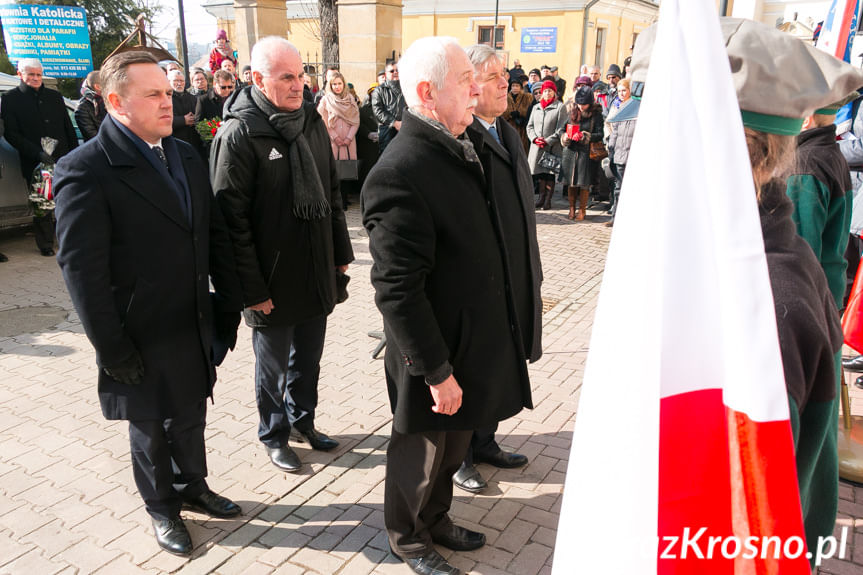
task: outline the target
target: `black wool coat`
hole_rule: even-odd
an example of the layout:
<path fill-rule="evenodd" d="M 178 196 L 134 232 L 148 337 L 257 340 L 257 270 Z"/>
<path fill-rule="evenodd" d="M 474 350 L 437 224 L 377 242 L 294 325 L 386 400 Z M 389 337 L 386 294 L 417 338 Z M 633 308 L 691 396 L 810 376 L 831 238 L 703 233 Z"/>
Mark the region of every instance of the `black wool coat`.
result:
<path fill-rule="evenodd" d="M 103 414 L 108 419 L 166 419 L 211 395 L 216 373 L 210 362 L 211 316 L 208 276 L 212 278 L 223 311 L 240 311 L 241 301 L 228 234 L 217 205 L 213 201 L 205 164 L 190 146 L 171 137 L 161 140 L 168 154 L 173 146 L 179 154 L 190 189 L 191 225 L 166 174 L 156 170 L 110 118 L 103 122 L 98 136 L 58 162 L 55 173 L 57 230 L 59 242 L 58 260 L 73 303 L 95 351 L 99 367 L 119 365 L 137 349 L 143 359 L 144 375 L 140 386 L 118 383 L 100 369 L 97 386 Z"/>
<path fill-rule="evenodd" d="M 483 167 L 486 183 L 486 195 L 493 204 L 489 214 L 499 219 L 496 225 L 508 255 L 505 261 L 507 268 L 507 280 L 526 357 L 533 363 L 541 357 L 542 309 L 541 291 L 542 273 L 540 256 L 536 233 L 533 181 L 520 135 L 508 122 L 498 119 L 495 126 L 503 145 L 497 142 L 486 128 L 477 119 L 467 130 L 466 134 L 472 141 Z"/>
<path fill-rule="evenodd" d="M 270 123 L 268 118 L 252 100 L 249 87 L 229 97 L 225 122 L 212 143 L 210 158 L 212 185 L 230 230 L 246 308 L 272 298 L 274 309 L 269 315 L 247 309 L 244 314 L 248 326 L 292 325 L 331 312 L 336 302 L 335 267 L 349 264 L 354 258 L 341 201 L 337 170 L 324 122 L 313 105 L 303 104 L 306 115 L 303 132 L 315 159 L 315 165 L 331 209 L 330 216 L 315 220 L 298 219 L 292 212 L 294 196 L 289 156 L 289 145 Z"/>
<path fill-rule="evenodd" d="M 468 430 L 483 427 L 515 415 L 524 407 L 533 408 L 526 363 L 511 299 L 507 292 L 507 251 L 500 239 L 505 233 L 488 194 L 487 178 L 479 161 L 466 161 L 460 142 L 410 113 L 405 113 L 401 133 L 390 145 L 368 177 L 362 191 L 363 222 L 369 236 L 373 264 L 371 278 L 387 336 L 385 370 L 395 427 L 401 434 L 433 430 Z M 453 366 L 453 374 L 463 391 L 462 408 L 452 416 L 432 413 L 433 400 L 424 378 L 448 362 Z"/>
<path fill-rule="evenodd" d="M 201 138 L 194 125 L 190 126 L 186 125 L 184 116 L 190 113 L 195 114 L 197 106 L 197 99 L 192 95 L 186 92 L 180 92 L 174 91 L 172 96 L 173 114 L 173 120 L 172 124 L 174 137 L 182 140 L 189 144 L 201 155 L 202 159 L 206 160 L 206 154 Z"/>
<path fill-rule="evenodd" d="M 41 137 L 51 137 L 58 141 L 52 156 L 55 161 L 62 157 L 77 146 L 77 137 L 60 92 L 42 86 L 38 91 L 33 89 L 22 82 L 19 86 L 3 94 L 0 100 L 0 115 L 4 122 L 5 128 L 4 137 L 19 152 L 22 175 L 29 182 L 33 172 L 39 162 L 39 157 L 42 150 Z"/>

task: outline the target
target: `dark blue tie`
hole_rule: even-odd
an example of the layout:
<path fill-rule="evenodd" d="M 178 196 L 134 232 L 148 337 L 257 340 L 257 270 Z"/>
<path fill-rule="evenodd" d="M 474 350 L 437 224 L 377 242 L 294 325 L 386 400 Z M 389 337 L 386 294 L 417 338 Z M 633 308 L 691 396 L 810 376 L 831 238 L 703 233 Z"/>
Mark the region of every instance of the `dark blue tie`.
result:
<path fill-rule="evenodd" d="M 495 125 L 491 125 L 488 129 L 489 132 L 498 143 L 501 144 L 501 141 L 498 133 L 496 129 Z"/>

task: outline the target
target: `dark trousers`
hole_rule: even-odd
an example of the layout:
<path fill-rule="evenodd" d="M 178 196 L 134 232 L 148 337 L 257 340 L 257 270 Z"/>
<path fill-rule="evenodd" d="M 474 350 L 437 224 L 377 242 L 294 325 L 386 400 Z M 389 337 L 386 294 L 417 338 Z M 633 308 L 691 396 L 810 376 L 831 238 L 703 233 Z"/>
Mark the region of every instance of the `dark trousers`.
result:
<path fill-rule="evenodd" d="M 378 132 L 379 136 L 378 143 L 381 155 L 392 140 L 393 140 L 398 133 L 398 130 L 391 126 L 380 126 Z"/>
<path fill-rule="evenodd" d="M 181 506 L 180 494 L 191 497 L 199 495 L 208 489 L 205 479 L 207 474 L 204 432 L 206 413 L 206 401 L 202 400 L 187 412 L 166 420 L 129 420 L 129 431 L 133 472 L 136 485 L 145 503 L 147 512 L 156 519 L 170 519 L 178 516 Z"/>
<path fill-rule="evenodd" d="M 487 427 L 475 430 L 472 434 L 470 444 L 463 462 L 465 466 L 473 465 L 473 458 L 475 454 L 491 455 L 500 451 L 500 447 L 495 440 L 494 436 L 499 425 L 495 423 Z"/>
<path fill-rule="evenodd" d="M 33 216 L 33 229 L 37 246 L 40 251 L 49 249 L 53 250 L 54 246 L 55 230 L 53 211 L 49 211 L 46 215 L 39 217 Z"/>
<path fill-rule="evenodd" d="M 385 523 L 391 548 L 400 556 L 409 558 L 423 556 L 433 550 L 432 536 L 445 531 L 452 524 L 448 514 L 451 505 L 453 489 L 452 476 L 460 467 L 472 435 L 472 431 L 437 431 L 403 434 L 393 429 L 387 452 L 384 504 Z"/>
<path fill-rule="evenodd" d="M 286 446 L 292 426 L 302 430 L 310 430 L 314 425 L 314 415 L 318 400 L 318 381 L 326 328 L 326 316 L 323 315 L 295 325 L 253 328 L 252 344 L 256 358 L 255 379 L 256 397 L 260 420 L 258 433 L 260 441 L 269 448 Z"/>

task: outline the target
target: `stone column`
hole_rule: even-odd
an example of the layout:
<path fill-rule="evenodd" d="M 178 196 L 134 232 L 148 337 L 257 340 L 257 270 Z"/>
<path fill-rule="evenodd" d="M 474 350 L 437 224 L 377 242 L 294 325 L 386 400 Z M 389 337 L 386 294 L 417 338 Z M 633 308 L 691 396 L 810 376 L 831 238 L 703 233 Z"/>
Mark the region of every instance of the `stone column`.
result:
<path fill-rule="evenodd" d="M 250 63 L 251 50 L 255 43 L 261 38 L 272 35 L 287 37 L 288 28 L 286 7 L 284 0 L 234 0 L 234 23 L 235 37 L 229 37 L 237 53 L 240 67 Z M 241 72 L 238 67 L 237 73 Z"/>
<path fill-rule="evenodd" d="M 384 69 L 386 59 L 392 57 L 394 50 L 397 58 L 402 51 L 402 0 L 338 0 L 340 65 L 340 70 L 349 82 L 353 83 L 358 95 L 363 99 L 369 86 L 376 81 L 377 72 Z"/>

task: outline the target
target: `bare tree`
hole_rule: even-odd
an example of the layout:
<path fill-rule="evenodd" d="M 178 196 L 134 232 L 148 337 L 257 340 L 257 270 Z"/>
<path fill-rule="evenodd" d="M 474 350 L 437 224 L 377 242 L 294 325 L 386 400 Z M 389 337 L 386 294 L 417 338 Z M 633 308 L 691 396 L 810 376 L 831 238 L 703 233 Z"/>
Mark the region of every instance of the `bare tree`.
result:
<path fill-rule="evenodd" d="M 322 60 L 328 64 L 333 64 L 337 65 L 339 62 L 339 45 L 338 14 L 335 0 L 318 0 L 321 42 L 322 46 Z"/>

